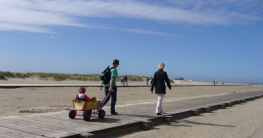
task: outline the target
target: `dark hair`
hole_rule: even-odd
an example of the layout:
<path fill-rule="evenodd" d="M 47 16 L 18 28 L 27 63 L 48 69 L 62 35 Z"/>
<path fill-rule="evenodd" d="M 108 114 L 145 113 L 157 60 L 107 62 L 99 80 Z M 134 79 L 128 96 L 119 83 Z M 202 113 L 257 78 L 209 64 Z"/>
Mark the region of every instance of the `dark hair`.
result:
<path fill-rule="evenodd" d="M 113 62 L 113 64 L 119 64 L 119 60 L 118 59 L 114 59 Z"/>
<path fill-rule="evenodd" d="M 83 93 L 87 92 L 86 91 L 86 88 L 84 87 L 80 87 L 79 90 L 80 91 Z"/>

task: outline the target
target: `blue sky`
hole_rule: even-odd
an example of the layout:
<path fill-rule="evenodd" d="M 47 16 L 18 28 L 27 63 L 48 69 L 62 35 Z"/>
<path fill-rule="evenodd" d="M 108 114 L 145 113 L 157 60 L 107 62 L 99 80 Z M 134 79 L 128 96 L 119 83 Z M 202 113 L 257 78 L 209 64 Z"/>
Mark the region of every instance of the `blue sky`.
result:
<path fill-rule="evenodd" d="M 119 75 L 152 75 L 157 69 L 158 64 L 162 62 L 166 64 L 165 68 L 170 78 L 183 77 L 188 80 L 194 80 L 211 81 L 215 80 L 229 82 L 252 82 L 263 83 L 263 19 L 263 0 L 257 0 L 179 0 L 0 0 L 0 71 L 21 72 L 43 72 L 89 74 L 98 74 L 116 58 L 120 60 L 120 65 L 118 69 Z"/>

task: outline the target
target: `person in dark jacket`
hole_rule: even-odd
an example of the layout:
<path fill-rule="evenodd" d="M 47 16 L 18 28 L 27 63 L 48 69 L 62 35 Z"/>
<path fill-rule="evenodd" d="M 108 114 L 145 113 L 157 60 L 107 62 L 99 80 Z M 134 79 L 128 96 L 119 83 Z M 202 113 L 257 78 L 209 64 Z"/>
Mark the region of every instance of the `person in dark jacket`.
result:
<path fill-rule="evenodd" d="M 166 93 L 166 88 L 165 81 L 167 85 L 170 90 L 171 90 L 171 88 L 170 81 L 166 72 L 164 71 L 163 70 L 165 65 L 164 63 L 160 63 L 158 67 L 159 70 L 154 73 L 154 76 L 152 81 L 152 85 L 150 90 L 153 95 L 153 91 L 155 87 L 155 94 L 157 94 L 158 98 L 156 109 L 156 113 L 157 115 L 161 115 L 162 111 L 162 103 L 164 96 Z"/>

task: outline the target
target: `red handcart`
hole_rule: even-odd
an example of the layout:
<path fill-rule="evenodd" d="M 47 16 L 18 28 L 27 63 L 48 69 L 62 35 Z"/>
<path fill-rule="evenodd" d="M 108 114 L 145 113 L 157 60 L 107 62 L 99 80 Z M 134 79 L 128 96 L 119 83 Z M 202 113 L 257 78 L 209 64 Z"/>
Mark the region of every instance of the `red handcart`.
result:
<path fill-rule="evenodd" d="M 69 111 L 69 117 L 70 119 L 74 119 L 77 116 L 83 116 L 83 118 L 85 121 L 89 121 L 92 114 L 98 115 L 99 118 L 102 119 L 105 117 L 105 112 L 102 108 L 104 105 L 104 103 L 100 104 L 100 100 L 98 100 L 90 102 L 86 102 L 82 100 L 72 100 L 73 105 L 73 109 Z M 83 113 L 82 114 L 78 114 L 78 111 L 83 111 Z M 110 95 L 110 91 L 107 96 L 106 95 L 105 99 Z M 104 99 L 103 101 L 105 101 Z"/>

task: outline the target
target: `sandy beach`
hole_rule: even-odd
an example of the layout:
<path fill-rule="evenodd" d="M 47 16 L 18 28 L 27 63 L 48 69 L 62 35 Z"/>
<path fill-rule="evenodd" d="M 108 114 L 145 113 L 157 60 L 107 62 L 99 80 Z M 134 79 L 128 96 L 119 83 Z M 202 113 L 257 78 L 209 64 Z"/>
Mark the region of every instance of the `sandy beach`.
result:
<path fill-rule="evenodd" d="M 219 110 L 212 113 L 204 114 L 197 117 L 192 117 L 181 120 L 177 120 L 168 126 L 167 124 L 156 126 L 153 130 L 145 131 L 141 131 L 118 137 L 150 137 L 154 136 L 159 137 L 205 137 L 237 137 L 231 134 L 237 134 L 240 132 L 247 134 L 241 136 L 248 137 L 253 132 L 257 133 L 257 129 L 261 129 L 263 120 L 262 115 L 263 107 L 258 105 L 263 105 L 263 100 L 259 99 L 242 105 L 238 105 L 224 110 Z M 0 108 L 0 117 L 7 116 L 21 116 L 31 114 L 54 112 L 71 109 L 72 105 L 71 101 L 78 92 L 78 87 L 46 87 L 42 88 L 34 87 L 28 87 L 24 88 L 8 89 L 4 88 L 0 89 L 0 101 L 2 108 Z M 263 90 L 263 86 L 222 86 L 224 87 L 214 86 L 209 82 L 183 81 L 177 81 L 171 85 L 206 85 L 211 84 L 211 86 L 181 87 L 172 87 L 171 91 L 168 90 L 164 99 L 165 101 L 208 96 L 221 95 L 235 93 L 240 93 L 248 91 L 254 91 Z M 156 103 L 157 99 L 155 94 L 150 94 L 150 87 L 118 87 L 118 94 L 117 105 L 116 109 L 118 112 L 118 105 L 135 104 L 146 102 L 151 102 Z M 47 81 L 32 79 L 23 80 L 16 79 L 5 81 L 1 80 L 0 84 L 78 84 L 100 84 L 100 82 L 63 81 L 58 82 L 56 81 Z M 105 95 L 102 89 L 102 92 L 99 87 L 88 87 L 86 94 L 91 97 L 96 97 L 99 99 L 103 99 Z M 130 85 L 145 85 L 145 82 L 130 82 Z M 226 133 L 222 134 L 217 133 L 221 131 Z M 252 125 L 244 125 L 247 123 Z M 153 115 L 155 110 L 153 109 Z"/>

